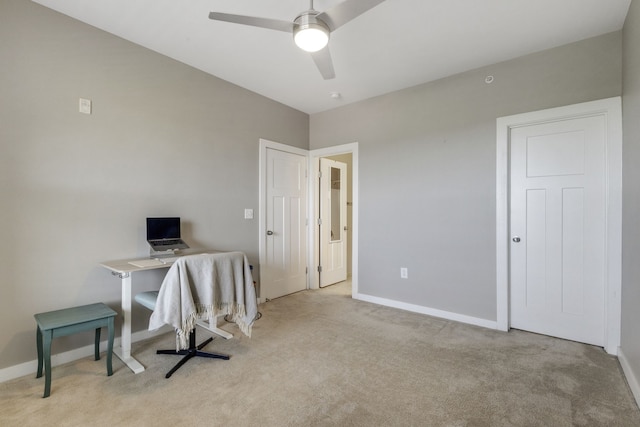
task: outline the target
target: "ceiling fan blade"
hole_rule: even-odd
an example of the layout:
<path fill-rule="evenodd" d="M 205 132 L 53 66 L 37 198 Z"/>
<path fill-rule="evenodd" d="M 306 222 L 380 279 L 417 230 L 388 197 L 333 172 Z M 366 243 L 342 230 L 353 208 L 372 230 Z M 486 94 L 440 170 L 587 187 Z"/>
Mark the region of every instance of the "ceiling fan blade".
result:
<path fill-rule="evenodd" d="M 316 52 L 310 53 L 316 65 L 322 76 L 325 80 L 329 80 L 335 78 L 335 74 L 330 53 L 328 46 Z"/>
<path fill-rule="evenodd" d="M 385 0 L 345 0 L 327 11 L 321 13 L 316 17 L 328 25 L 331 31 L 335 30 L 346 23 L 350 21 L 374 7 L 383 2 Z"/>
<path fill-rule="evenodd" d="M 293 31 L 293 23 L 274 19 L 254 17 L 215 12 L 210 12 L 209 19 L 246 25 L 270 29 L 292 33 Z"/>

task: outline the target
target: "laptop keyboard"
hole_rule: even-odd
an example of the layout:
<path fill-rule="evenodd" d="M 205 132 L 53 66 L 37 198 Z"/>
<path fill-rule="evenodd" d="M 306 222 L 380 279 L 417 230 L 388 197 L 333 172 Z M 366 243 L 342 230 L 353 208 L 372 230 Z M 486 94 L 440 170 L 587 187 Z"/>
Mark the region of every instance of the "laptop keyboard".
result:
<path fill-rule="evenodd" d="M 181 242 L 178 240 L 164 240 L 166 241 L 157 242 L 153 243 L 157 246 L 163 246 L 179 244 Z"/>

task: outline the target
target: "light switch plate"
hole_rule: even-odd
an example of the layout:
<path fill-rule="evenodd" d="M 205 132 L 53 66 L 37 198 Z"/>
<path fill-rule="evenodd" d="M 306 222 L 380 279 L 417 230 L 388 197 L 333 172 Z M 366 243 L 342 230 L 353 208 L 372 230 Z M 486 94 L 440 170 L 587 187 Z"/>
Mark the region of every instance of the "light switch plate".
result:
<path fill-rule="evenodd" d="M 244 218 L 247 219 L 252 219 L 254 218 L 254 214 L 253 209 L 245 209 L 244 212 Z"/>
<path fill-rule="evenodd" d="M 91 100 L 82 98 L 79 98 L 79 112 L 85 114 L 91 114 Z"/>

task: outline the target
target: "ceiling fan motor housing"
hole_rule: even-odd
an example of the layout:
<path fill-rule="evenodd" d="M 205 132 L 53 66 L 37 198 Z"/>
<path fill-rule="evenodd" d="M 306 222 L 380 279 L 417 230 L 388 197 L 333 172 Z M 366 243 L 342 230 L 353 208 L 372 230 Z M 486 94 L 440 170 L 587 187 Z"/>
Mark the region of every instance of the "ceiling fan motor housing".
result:
<path fill-rule="evenodd" d="M 318 12 L 314 10 L 310 10 L 303 13 L 294 20 L 293 34 L 295 42 L 300 48 L 309 52 L 315 52 L 325 47 L 328 42 L 330 30 L 327 24 L 320 19 L 317 18 Z"/>

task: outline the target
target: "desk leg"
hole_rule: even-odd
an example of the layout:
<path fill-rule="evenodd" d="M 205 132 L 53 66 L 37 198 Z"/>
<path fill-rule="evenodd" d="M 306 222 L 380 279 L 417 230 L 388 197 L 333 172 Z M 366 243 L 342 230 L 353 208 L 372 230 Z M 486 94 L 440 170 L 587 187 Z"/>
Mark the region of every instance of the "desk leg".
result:
<path fill-rule="evenodd" d="M 230 333 L 217 327 L 217 316 L 211 316 L 206 323 L 204 321 L 198 320 L 196 324 L 226 339 L 230 339 L 233 338 L 233 334 Z"/>
<path fill-rule="evenodd" d="M 122 290 L 122 312 L 123 316 L 121 336 L 121 344 L 120 348 L 114 348 L 113 353 L 120 359 L 136 374 L 143 372 L 145 370 L 144 366 L 131 356 L 131 337 L 132 333 L 131 328 L 131 314 L 132 300 L 131 295 L 132 289 L 131 274 L 120 274 Z"/>

